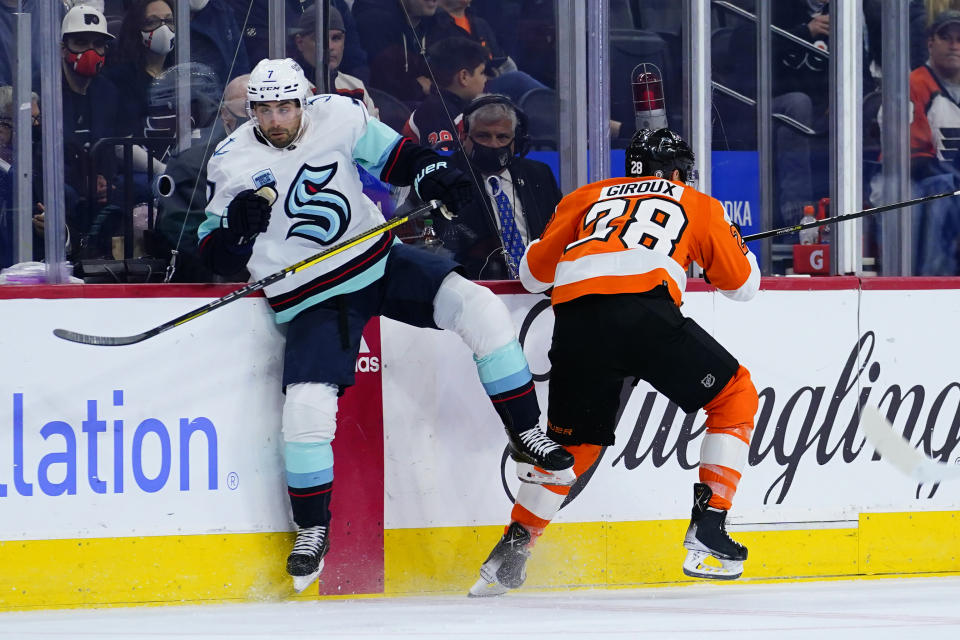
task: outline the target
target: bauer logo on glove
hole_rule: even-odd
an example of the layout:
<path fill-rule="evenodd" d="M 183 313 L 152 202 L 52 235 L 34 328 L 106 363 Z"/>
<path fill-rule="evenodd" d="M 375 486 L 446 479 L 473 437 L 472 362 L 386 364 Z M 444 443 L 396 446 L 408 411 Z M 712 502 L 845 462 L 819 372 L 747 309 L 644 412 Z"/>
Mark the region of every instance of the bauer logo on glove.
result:
<path fill-rule="evenodd" d="M 455 213 L 464 206 L 470 203 L 473 197 L 471 183 L 463 172 L 456 168 L 449 165 L 445 160 L 434 160 L 421 166 L 416 173 L 416 177 L 414 181 L 414 189 L 419 197 L 425 202 L 433 199 L 440 200 L 446 208 Z"/>

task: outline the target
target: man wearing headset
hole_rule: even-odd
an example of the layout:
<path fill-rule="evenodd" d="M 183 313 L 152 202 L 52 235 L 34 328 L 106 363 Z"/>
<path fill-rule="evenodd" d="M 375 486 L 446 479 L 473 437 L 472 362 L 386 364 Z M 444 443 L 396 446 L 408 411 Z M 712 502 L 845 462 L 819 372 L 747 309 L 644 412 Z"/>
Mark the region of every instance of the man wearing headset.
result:
<path fill-rule="evenodd" d="M 540 235 L 562 196 L 552 171 L 546 164 L 523 157 L 529 148 L 526 115 L 505 96 L 496 93 L 475 98 L 463 111 L 461 140 L 462 148 L 451 157 L 452 164 L 468 175 L 474 187 L 474 196 L 470 204 L 462 208 L 455 221 L 437 220 L 438 234 L 444 245 L 464 267 L 466 276 L 475 280 L 516 279 L 524 247 Z"/>

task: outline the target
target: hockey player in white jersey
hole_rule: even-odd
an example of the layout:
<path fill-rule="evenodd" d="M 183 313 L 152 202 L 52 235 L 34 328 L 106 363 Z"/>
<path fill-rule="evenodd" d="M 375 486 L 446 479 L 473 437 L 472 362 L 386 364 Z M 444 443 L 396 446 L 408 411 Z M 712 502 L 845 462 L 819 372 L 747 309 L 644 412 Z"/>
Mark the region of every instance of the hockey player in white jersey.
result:
<path fill-rule="evenodd" d="M 539 409 L 530 373 L 506 307 L 490 291 L 459 276 L 456 262 L 402 243 L 388 231 L 264 289 L 278 322 L 287 323 L 283 379 L 285 398 L 281 420 L 288 491 L 298 534 L 286 566 L 298 592 L 310 585 L 320 573 L 327 550 L 333 475 L 333 451 L 338 395 L 354 382 L 354 369 L 363 328 L 372 316 L 382 315 L 414 326 L 455 331 L 474 352 L 479 376 L 505 426 L 515 459 L 572 482 L 573 457 L 538 430 Z M 364 195 L 355 163 L 388 184 L 410 185 L 422 200 L 437 199 L 454 212 L 471 197 L 471 182 L 441 156 L 408 140 L 370 116 L 361 101 L 337 95 L 309 96 L 308 82 L 294 60 L 262 60 L 252 71 L 248 85 L 248 113 L 252 119 L 222 141 L 209 160 L 208 175 L 215 191 L 198 232 L 201 258 L 214 272 L 230 274 L 245 266 L 257 280 L 384 222 L 379 209 Z M 271 185 L 278 196 L 272 204 L 255 191 Z"/>

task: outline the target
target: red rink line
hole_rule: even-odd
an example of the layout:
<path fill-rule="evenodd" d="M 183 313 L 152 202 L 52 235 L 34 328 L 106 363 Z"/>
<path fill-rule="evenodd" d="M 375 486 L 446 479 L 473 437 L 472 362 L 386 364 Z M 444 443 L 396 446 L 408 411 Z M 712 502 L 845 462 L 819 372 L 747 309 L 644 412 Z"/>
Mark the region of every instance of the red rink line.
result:
<path fill-rule="evenodd" d="M 121 298 L 219 298 L 241 287 L 244 283 L 228 284 L 73 284 L 51 285 L 0 285 L 0 299 L 70 299 Z M 770 291 L 823 291 L 863 289 L 868 290 L 939 290 L 960 289 L 960 277 L 872 277 L 839 276 L 835 277 L 770 277 L 762 279 L 761 290 Z M 518 281 L 480 281 L 496 294 L 517 294 L 528 293 Z M 713 291 L 713 287 L 697 277 L 688 280 L 686 291 L 693 292 Z M 263 293 L 259 291 L 249 295 L 262 298 Z"/>
<path fill-rule="evenodd" d="M 960 289 L 960 277 L 871 277 L 859 278 L 855 276 L 837 276 L 835 277 L 764 277 L 761 282 L 761 290 L 770 291 L 815 291 L 854 290 L 860 288 L 867 290 L 915 290 Z M 527 293 L 518 281 L 486 281 L 480 282 L 498 294 L 508 294 Z M 713 287 L 700 278 L 692 278 L 687 281 L 686 291 L 691 292 L 714 291 Z"/>

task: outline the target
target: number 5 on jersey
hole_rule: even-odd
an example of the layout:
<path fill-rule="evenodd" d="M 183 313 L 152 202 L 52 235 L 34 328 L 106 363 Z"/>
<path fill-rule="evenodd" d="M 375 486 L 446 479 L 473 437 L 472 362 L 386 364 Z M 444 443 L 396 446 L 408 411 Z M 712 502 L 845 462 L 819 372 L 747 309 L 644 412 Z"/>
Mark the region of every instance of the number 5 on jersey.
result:
<path fill-rule="evenodd" d="M 658 197 L 649 197 L 634 199 L 620 198 L 596 202 L 584 216 L 582 233 L 588 234 L 566 246 L 565 253 L 588 242 L 619 242 L 622 246 L 615 247 L 628 249 L 643 247 L 671 257 L 687 225 L 687 218 L 681 206 L 674 201 Z"/>

